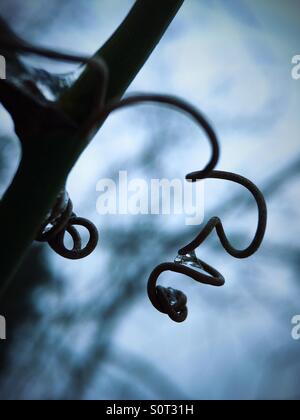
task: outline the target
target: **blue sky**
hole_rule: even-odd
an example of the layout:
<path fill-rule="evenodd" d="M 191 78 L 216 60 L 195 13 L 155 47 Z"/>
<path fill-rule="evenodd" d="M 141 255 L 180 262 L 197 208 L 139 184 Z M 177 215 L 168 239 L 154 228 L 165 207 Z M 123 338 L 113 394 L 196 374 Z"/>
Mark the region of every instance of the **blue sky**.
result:
<path fill-rule="evenodd" d="M 147 91 L 179 95 L 195 104 L 210 118 L 220 138 L 222 153 L 219 168 L 238 172 L 248 177 L 263 188 L 271 177 L 299 156 L 299 128 L 300 82 L 291 79 L 291 58 L 300 52 L 299 1 L 219 0 L 187 0 L 164 38 L 130 88 L 130 92 Z M 221 292 L 188 283 L 183 287 L 191 299 L 189 320 L 183 325 L 173 325 L 168 318 L 154 311 L 144 293 L 126 313 L 114 333 L 114 345 L 146 359 L 160 368 L 166 376 L 180 383 L 181 395 L 169 395 L 173 398 L 185 395 L 191 398 L 244 398 L 259 397 L 264 383 L 271 384 L 281 378 L 282 370 L 271 365 L 271 359 L 279 354 L 284 358 L 299 349 L 299 343 L 292 342 L 290 334 L 290 319 L 300 307 L 297 280 L 283 251 L 278 258 L 268 259 L 269 254 L 289 246 L 297 247 L 299 235 L 299 180 L 295 179 L 284 185 L 268 201 L 270 215 L 266 243 L 258 255 L 246 261 L 233 261 L 218 249 L 214 240 L 200 252 L 226 275 L 228 283 Z M 109 276 L 112 260 L 105 243 L 111 230 L 118 226 L 122 236 L 141 223 L 132 217 L 100 218 L 96 211 L 96 182 L 103 177 L 114 176 L 117 170 L 128 170 L 131 176 L 149 173 L 138 160 L 152 137 L 164 142 L 164 135 L 175 137 L 166 151 L 157 158 L 154 176 L 183 177 L 186 173 L 199 168 L 206 162 L 209 151 L 204 137 L 188 120 L 169 111 L 157 111 L 152 107 L 144 107 L 136 111 L 125 111 L 112 116 L 84 153 L 70 176 L 68 188 L 78 213 L 88 217 L 101 226 L 101 246 L 95 255 L 82 262 L 67 262 L 51 255 L 54 272 L 65 274 L 70 296 L 80 302 L 87 298 L 89 288 L 97 291 L 99 277 Z M 62 32 L 59 18 L 39 39 L 41 43 L 79 52 L 93 53 L 109 35 L 125 15 L 132 1 L 112 0 L 92 3 L 76 22 L 71 19 Z M 241 207 L 226 216 L 226 226 L 231 234 L 249 239 L 256 223 L 255 207 Z M 239 190 L 224 183 L 206 186 L 205 202 L 206 216 L 222 202 Z M 170 229 L 183 229 L 182 220 L 157 219 L 153 236 L 159 242 Z M 292 374 L 282 379 L 282 388 L 271 386 L 270 395 L 284 397 L 291 395 L 296 378 Z M 120 397 L 99 378 L 88 392 L 88 397 Z M 156 396 L 139 389 L 138 384 L 129 395 Z M 151 251 L 151 241 L 136 258 L 146 258 Z M 171 252 L 162 250 L 161 263 L 172 257 Z M 48 295 L 40 306 L 50 309 L 52 300 Z M 11 130 L 7 114 L 1 114 Z M 86 338 L 84 334 L 78 340 L 82 345 Z M 293 372 L 299 378 L 299 365 Z M 44 63 L 52 68 L 54 64 Z"/>

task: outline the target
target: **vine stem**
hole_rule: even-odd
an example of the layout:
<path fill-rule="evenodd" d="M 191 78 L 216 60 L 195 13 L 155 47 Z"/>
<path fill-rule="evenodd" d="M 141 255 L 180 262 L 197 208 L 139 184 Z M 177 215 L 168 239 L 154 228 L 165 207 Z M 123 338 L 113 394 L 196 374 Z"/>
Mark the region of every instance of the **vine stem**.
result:
<path fill-rule="evenodd" d="M 95 133 L 95 128 L 83 138 L 77 138 L 74 128 L 66 127 L 47 129 L 41 124 L 39 132 L 34 132 L 34 138 L 22 139 L 22 144 L 30 144 L 29 148 L 24 146 L 20 165 L 12 183 L 5 194 L 0 204 L 0 221 L 1 241 L 0 264 L 0 290 L 4 292 L 36 235 L 48 212 L 65 183 L 69 173 L 86 146 Z M 160 40 L 185 0 L 165 0 L 161 2 L 150 0 L 137 0 L 129 14 L 113 35 L 94 57 L 103 59 L 107 66 L 109 73 L 109 79 L 106 103 L 121 98 Z M 93 67 L 88 65 L 79 79 L 69 88 L 64 91 L 56 105 L 62 111 L 70 117 L 80 127 L 88 121 L 97 101 L 98 81 L 97 72 Z M 99 120 L 98 129 L 104 121 Z M 33 120 L 32 125 L 38 122 Z"/>

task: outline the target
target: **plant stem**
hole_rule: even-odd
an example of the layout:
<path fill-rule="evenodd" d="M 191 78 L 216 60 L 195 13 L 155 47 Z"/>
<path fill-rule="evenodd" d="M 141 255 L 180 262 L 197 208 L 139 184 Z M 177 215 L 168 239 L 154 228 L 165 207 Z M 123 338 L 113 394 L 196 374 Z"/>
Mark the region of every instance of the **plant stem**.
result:
<path fill-rule="evenodd" d="M 1 235 L 0 270 L 0 290 L 5 288 L 15 273 L 22 259 L 30 246 L 47 214 L 64 184 L 69 173 L 92 136 L 93 132 L 84 139 L 78 139 L 73 131 L 63 128 L 50 131 L 41 128 L 40 135 L 35 135 L 35 139 L 24 139 L 34 146 L 24 150 L 20 166 L 11 185 L 0 203 L 0 227 Z M 96 53 L 96 57 L 102 57 L 106 63 L 109 70 L 109 81 L 107 97 L 107 103 L 121 97 L 144 64 L 185 0 L 165 0 L 161 2 L 153 0 L 137 0 L 130 13 L 115 33 L 103 47 Z M 98 75 L 92 67 L 88 66 L 79 79 L 70 88 L 65 91 L 58 102 L 58 106 L 72 117 L 77 123 L 82 124 L 89 118 L 97 100 L 97 91 Z M 33 120 L 32 124 L 39 123 Z"/>

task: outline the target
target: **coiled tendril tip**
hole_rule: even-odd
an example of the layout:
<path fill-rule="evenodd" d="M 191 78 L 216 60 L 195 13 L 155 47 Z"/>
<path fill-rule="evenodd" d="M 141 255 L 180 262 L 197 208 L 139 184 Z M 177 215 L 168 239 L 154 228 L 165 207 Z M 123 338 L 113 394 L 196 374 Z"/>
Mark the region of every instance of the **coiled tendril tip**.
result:
<path fill-rule="evenodd" d="M 112 111 L 134 105 L 151 102 L 170 106 L 190 116 L 205 132 L 210 143 L 212 152 L 209 162 L 203 170 L 189 173 L 185 179 L 190 182 L 195 182 L 207 179 L 219 179 L 231 181 L 239 184 L 246 188 L 255 198 L 258 208 L 258 225 L 253 241 L 245 250 L 239 250 L 233 247 L 226 235 L 221 220 L 217 217 L 211 218 L 194 240 L 179 250 L 179 254 L 174 262 L 160 264 L 151 273 L 148 282 L 148 295 L 154 307 L 159 311 L 166 314 L 175 322 L 182 322 L 188 317 L 187 298 L 183 292 L 170 288 L 166 288 L 157 285 L 158 278 L 165 270 L 185 275 L 203 284 L 219 287 L 224 285 L 225 279 L 217 270 L 197 258 L 195 251 L 215 229 L 222 245 L 229 254 L 236 258 L 247 258 L 256 252 L 262 243 L 265 233 L 267 221 L 267 209 L 264 197 L 258 188 L 249 180 L 239 175 L 230 172 L 214 171 L 219 159 L 220 150 L 217 137 L 212 127 L 206 118 L 197 109 L 187 102 L 173 96 L 156 94 L 131 96 L 109 105 L 104 104 L 108 80 L 108 75 L 105 63 L 101 60 L 88 58 L 71 54 L 66 54 L 20 42 L 6 42 L 2 40 L 0 46 L 25 53 L 35 54 L 57 60 L 61 60 L 92 65 L 99 75 L 99 103 L 89 120 L 84 125 L 79 131 L 78 137 L 87 136 L 100 121 L 104 120 Z M 73 212 L 73 204 L 64 191 L 58 198 L 57 202 L 37 236 L 37 241 L 49 243 L 53 250 L 63 257 L 73 259 L 83 258 L 92 253 L 98 244 L 98 233 L 96 228 L 88 219 L 78 218 Z M 87 245 L 83 249 L 81 237 L 75 226 L 83 226 L 88 230 L 90 237 Z M 69 250 L 63 245 L 66 232 L 70 234 L 73 240 L 73 249 Z"/>

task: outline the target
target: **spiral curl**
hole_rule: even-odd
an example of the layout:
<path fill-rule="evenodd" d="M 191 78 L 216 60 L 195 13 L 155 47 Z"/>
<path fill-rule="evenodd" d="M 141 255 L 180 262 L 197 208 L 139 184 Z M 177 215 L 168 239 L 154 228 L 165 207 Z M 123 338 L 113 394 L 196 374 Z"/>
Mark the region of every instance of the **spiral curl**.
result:
<path fill-rule="evenodd" d="M 147 287 L 149 299 L 157 310 L 168 315 L 174 322 L 183 322 L 188 316 L 187 298 L 183 292 L 171 288 L 167 288 L 157 285 L 158 278 L 164 272 L 169 271 L 185 275 L 200 283 L 217 287 L 224 286 L 225 278 L 214 268 L 197 258 L 195 251 L 215 229 L 225 252 L 236 258 L 248 258 L 258 250 L 263 240 L 267 224 L 267 207 L 263 194 L 250 180 L 234 173 L 215 170 L 220 153 L 218 140 L 213 128 L 208 121 L 198 110 L 188 103 L 174 96 L 153 94 L 149 95 L 135 95 L 104 106 L 108 82 L 108 73 L 105 63 L 100 59 L 89 58 L 72 54 L 61 53 L 48 49 L 37 47 L 25 42 L 7 41 L 1 40 L 1 46 L 9 49 L 13 48 L 17 51 L 47 57 L 51 59 L 83 63 L 93 66 L 99 75 L 99 102 L 91 116 L 84 126 L 79 129 L 79 136 L 84 136 L 98 124 L 109 116 L 112 111 L 122 108 L 139 104 L 152 102 L 167 105 L 187 114 L 204 130 L 210 142 L 212 153 L 209 162 L 203 170 L 191 173 L 186 176 L 186 181 L 195 182 L 206 179 L 219 179 L 234 182 L 246 188 L 255 198 L 258 208 L 258 225 L 253 241 L 246 249 L 238 250 L 231 244 L 225 232 L 221 219 L 217 217 L 212 217 L 198 235 L 188 244 L 179 250 L 178 255 L 174 262 L 163 263 L 154 268 L 149 278 Z M 50 215 L 42 227 L 36 239 L 41 242 L 48 242 L 51 248 L 61 256 L 71 259 L 79 259 L 90 255 L 96 247 L 98 242 L 98 233 L 96 227 L 86 219 L 77 217 L 73 211 L 73 205 L 70 199 L 62 201 L 62 195 L 60 195 Z M 88 230 L 90 237 L 87 245 L 83 248 L 80 234 L 74 226 L 83 226 Z M 72 236 L 74 246 L 69 251 L 64 244 L 64 239 L 67 232 Z"/>

